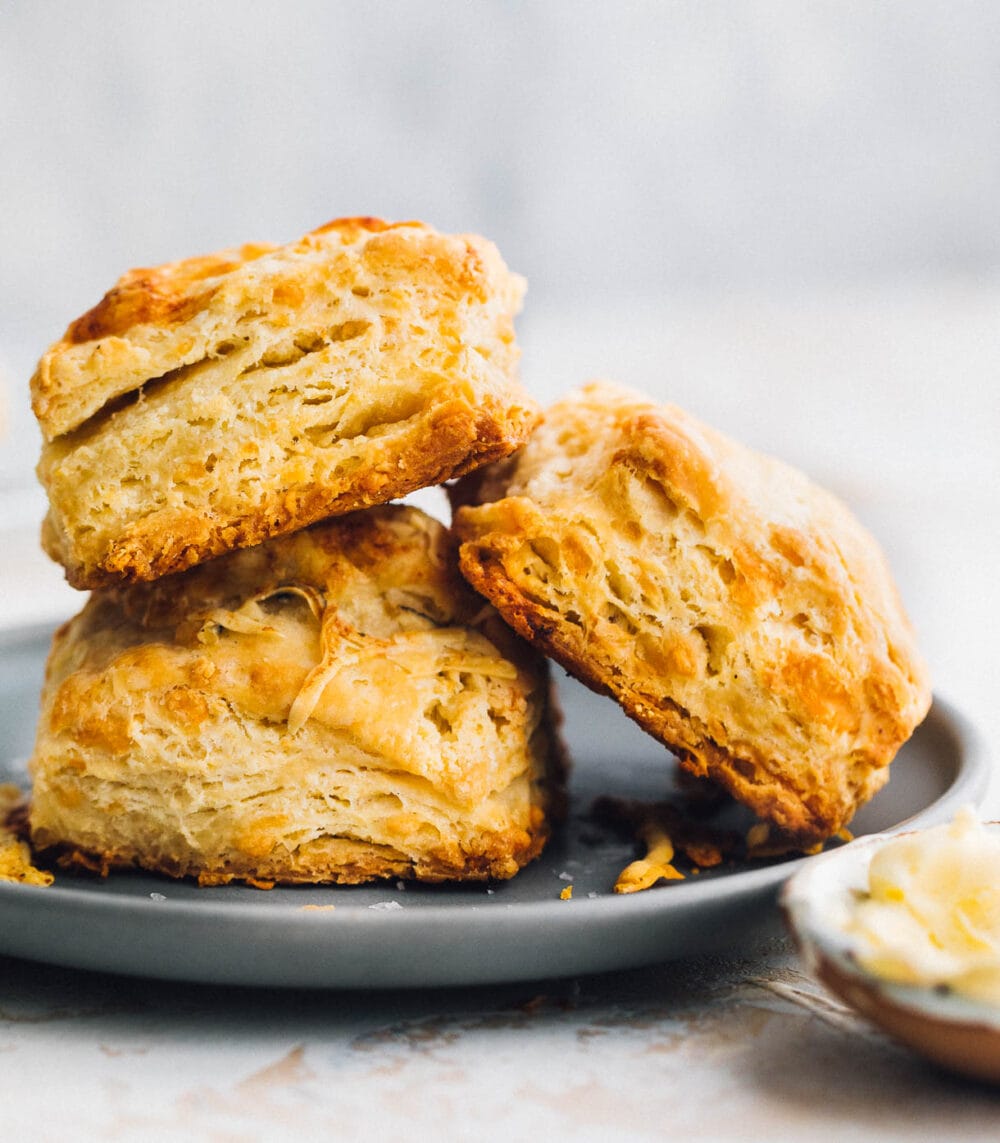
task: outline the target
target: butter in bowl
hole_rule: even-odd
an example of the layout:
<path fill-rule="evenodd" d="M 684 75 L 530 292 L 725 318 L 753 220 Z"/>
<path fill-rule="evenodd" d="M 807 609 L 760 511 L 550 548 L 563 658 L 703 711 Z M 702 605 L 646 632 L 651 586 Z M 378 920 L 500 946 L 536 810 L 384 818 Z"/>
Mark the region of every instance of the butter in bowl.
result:
<path fill-rule="evenodd" d="M 915 832 L 867 837 L 809 862 L 788 882 L 781 897 L 784 914 L 808 969 L 841 1000 L 890 1035 L 939 1065 L 977 1079 L 1000 1084 L 1000 823 L 981 823 L 971 809 L 964 809 L 951 823 Z"/>

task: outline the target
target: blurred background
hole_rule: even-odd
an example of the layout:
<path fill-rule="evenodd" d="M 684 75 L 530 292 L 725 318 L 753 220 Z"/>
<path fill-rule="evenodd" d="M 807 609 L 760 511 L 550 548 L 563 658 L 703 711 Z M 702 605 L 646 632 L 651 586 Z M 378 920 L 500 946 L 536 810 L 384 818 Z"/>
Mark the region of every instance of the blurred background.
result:
<path fill-rule="evenodd" d="M 1000 6 L 988 0 L 892 3 L 685 0 L 383 3 L 83 0 L 8 0 L 0 5 L 0 369 L 6 412 L 0 452 L 0 622 L 30 622 L 67 614 L 78 602 L 36 548 L 43 501 L 31 475 L 39 441 L 27 405 L 27 382 L 39 354 L 125 270 L 255 239 L 287 241 L 334 216 L 360 213 L 428 220 L 441 229 L 485 233 L 530 283 L 520 330 L 525 381 L 543 401 L 592 376 L 612 377 L 684 406 L 740 438 L 798 464 L 843 495 L 884 543 L 939 686 L 993 735 L 1000 734 L 994 649 L 1000 642 L 994 583 L 1000 548 Z"/>

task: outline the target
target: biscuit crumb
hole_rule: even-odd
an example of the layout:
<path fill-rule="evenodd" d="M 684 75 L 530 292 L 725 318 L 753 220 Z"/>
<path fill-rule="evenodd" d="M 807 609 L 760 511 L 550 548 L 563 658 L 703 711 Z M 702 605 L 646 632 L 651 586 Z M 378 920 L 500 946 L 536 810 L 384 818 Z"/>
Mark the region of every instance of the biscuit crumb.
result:
<path fill-rule="evenodd" d="M 685 877 L 672 863 L 675 852 L 673 843 L 669 835 L 651 823 L 643 831 L 643 839 L 648 848 L 646 857 L 632 863 L 621 872 L 614 886 L 614 893 L 625 894 L 636 892 L 650 887 L 660 880 L 681 880 Z"/>
<path fill-rule="evenodd" d="M 750 828 L 746 836 L 746 856 L 748 860 L 760 860 L 778 858 L 799 854 L 811 856 L 822 852 L 825 843 L 821 841 L 811 846 L 804 846 L 787 838 L 778 831 L 772 829 L 768 823 L 759 822 Z"/>
<path fill-rule="evenodd" d="M 758 822 L 749 829 L 746 836 L 746 843 L 748 850 L 754 850 L 762 847 L 767 844 L 770 833 L 770 828 L 769 824 L 762 822 Z"/>
<path fill-rule="evenodd" d="M 31 850 L 27 842 L 21 839 L 11 824 L 16 818 L 23 805 L 23 795 L 17 787 L 12 785 L 0 785 L 0 880 L 44 887 L 50 886 L 55 879 L 50 872 L 37 868 L 33 863 Z"/>
<path fill-rule="evenodd" d="M 571 884 L 566 886 L 560 891 L 560 900 L 572 900 L 573 887 Z"/>
<path fill-rule="evenodd" d="M 651 887 L 661 881 L 685 880 L 685 873 L 674 864 L 675 857 L 680 857 L 690 864 L 693 873 L 720 865 L 743 851 L 743 839 L 735 832 L 719 828 L 701 819 L 704 799 L 699 797 L 693 806 L 687 799 L 681 807 L 669 802 L 642 802 L 610 797 L 596 799 L 591 811 L 594 818 L 638 840 L 645 848 L 645 855 L 623 870 L 614 888 L 617 893 L 630 893 Z"/>
<path fill-rule="evenodd" d="M 27 843 L 18 839 L 4 830 L 0 837 L 0 880 L 45 887 L 50 886 L 55 879 L 50 872 L 38 868 L 31 862 L 32 854 Z"/>

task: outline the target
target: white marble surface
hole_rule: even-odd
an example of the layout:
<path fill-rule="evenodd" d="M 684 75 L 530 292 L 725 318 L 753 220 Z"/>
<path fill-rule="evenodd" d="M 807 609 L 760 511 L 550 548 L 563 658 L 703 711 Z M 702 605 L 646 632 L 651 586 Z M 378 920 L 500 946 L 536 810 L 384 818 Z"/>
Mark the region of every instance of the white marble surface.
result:
<path fill-rule="evenodd" d="M 587 979 L 436 992 L 356 994 L 251 991 L 117 979 L 0 958 L 0 1099 L 4 1137 L 49 1140 L 230 1140 L 302 1138 L 550 1139 L 849 1140 L 994 1140 L 1000 1094 L 938 1073 L 854 1019 L 803 975 L 789 948 L 777 945 L 744 959 L 705 958 Z M 884 542 L 939 685 L 994 741 L 1000 733 L 994 647 L 1000 645 L 993 572 L 1000 560 L 998 430 L 995 378 L 1000 291 L 955 285 L 931 290 L 842 293 L 784 302 L 741 299 L 620 313 L 528 314 L 523 325 L 526 378 L 545 399 L 590 374 L 612 375 L 687 405 L 731 431 L 804 465 L 848 499 Z M 42 497 L 27 487 L 27 453 L 36 446 L 25 414 L 16 411 L 7 471 L 15 474 L 1 500 L 0 624 L 55 620 L 80 602 L 36 547 Z M 8 346 L 6 356 L 23 379 L 31 350 Z M 8 393 L 13 408 L 23 401 L 23 380 Z M 986 810 L 1000 817 L 996 781 Z"/>
<path fill-rule="evenodd" d="M 317 1139 L 571 1140 L 592 1143 L 613 1139 L 763 1140 L 814 1143 L 830 1140 L 995 1140 L 1000 1095 L 938 1073 L 868 1029 L 828 998 L 778 949 L 748 961 L 707 959 L 606 976 L 482 989 L 401 994 L 269 993 L 119 980 L 0 960 L 0 1097 L 6 1138 L 58 1143 L 69 1138 L 106 1141 Z"/>

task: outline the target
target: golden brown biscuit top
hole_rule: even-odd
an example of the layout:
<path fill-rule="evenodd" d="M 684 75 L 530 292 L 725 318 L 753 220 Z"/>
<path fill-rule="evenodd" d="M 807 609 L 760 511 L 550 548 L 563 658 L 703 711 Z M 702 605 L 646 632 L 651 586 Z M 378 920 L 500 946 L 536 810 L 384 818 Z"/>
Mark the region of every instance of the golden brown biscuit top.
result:
<path fill-rule="evenodd" d="M 126 272 L 98 303 L 69 326 L 60 344 L 76 345 L 106 337 L 123 335 L 132 327 L 137 325 L 177 323 L 193 315 L 213 288 L 207 281 L 235 271 L 238 267 L 276 249 L 272 244 L 249 244 L 236 249 L 226 250 L 210 255 L 193 257 L 155 267 L 136 268 Z"/>
<path fill-rule="evenodd" d="M 375 295 L 380 305 L 399 309 L 406 289 L 427 289 L 457 307 L 493 304 L 496 321 L 509 323 L 523 296 L 524 281 L 508 271 L 493 243 L 474 235 L 444 236 L 421 222 L 390 223 L 374 218 L 337 219 L 286 245 L 254 244 L 126 273 L 96 306 L 76 320 L 43 356 L 31 381 L 33 408 L 47 440 L 72 431 L 108 403 L 173 370 L 231 352 L 234 342 L 265 326 L 271 335 L 291 330 L 315 299 L 346 301 L 345 319 L 360 320 L 351 310 L 365 308 L 365 299 Z"/>
<path fill-rule="evenodd" d="M 877 615 L 906 645 L 905 650 L 918 662 L 912 632 L 880 548 L 844 504 L 797 469 L 736 442 L 677 407 L 655 404 L 638 392 L 605 382 L 588 384 L 551 408 L 527 446 L 513 457 L 466 477 L 457 490 L 457 502 L 489 504 L 492 500 L 526 498 L 538 506 L 568 513 L 570 500 L 583 501 L 597 493 L 603 501 L 614 500 L 616 468 L 649 475 L 647 491 L 660 501 L 669 493 L 669 511 L 687 511 L 711 533 L 715 550 L 727 553 L 752 613 L 782 588 L 791 592 L 824 589 L 852 610 Z M 630 506 L 621 504 L 623 519 Z"/>

